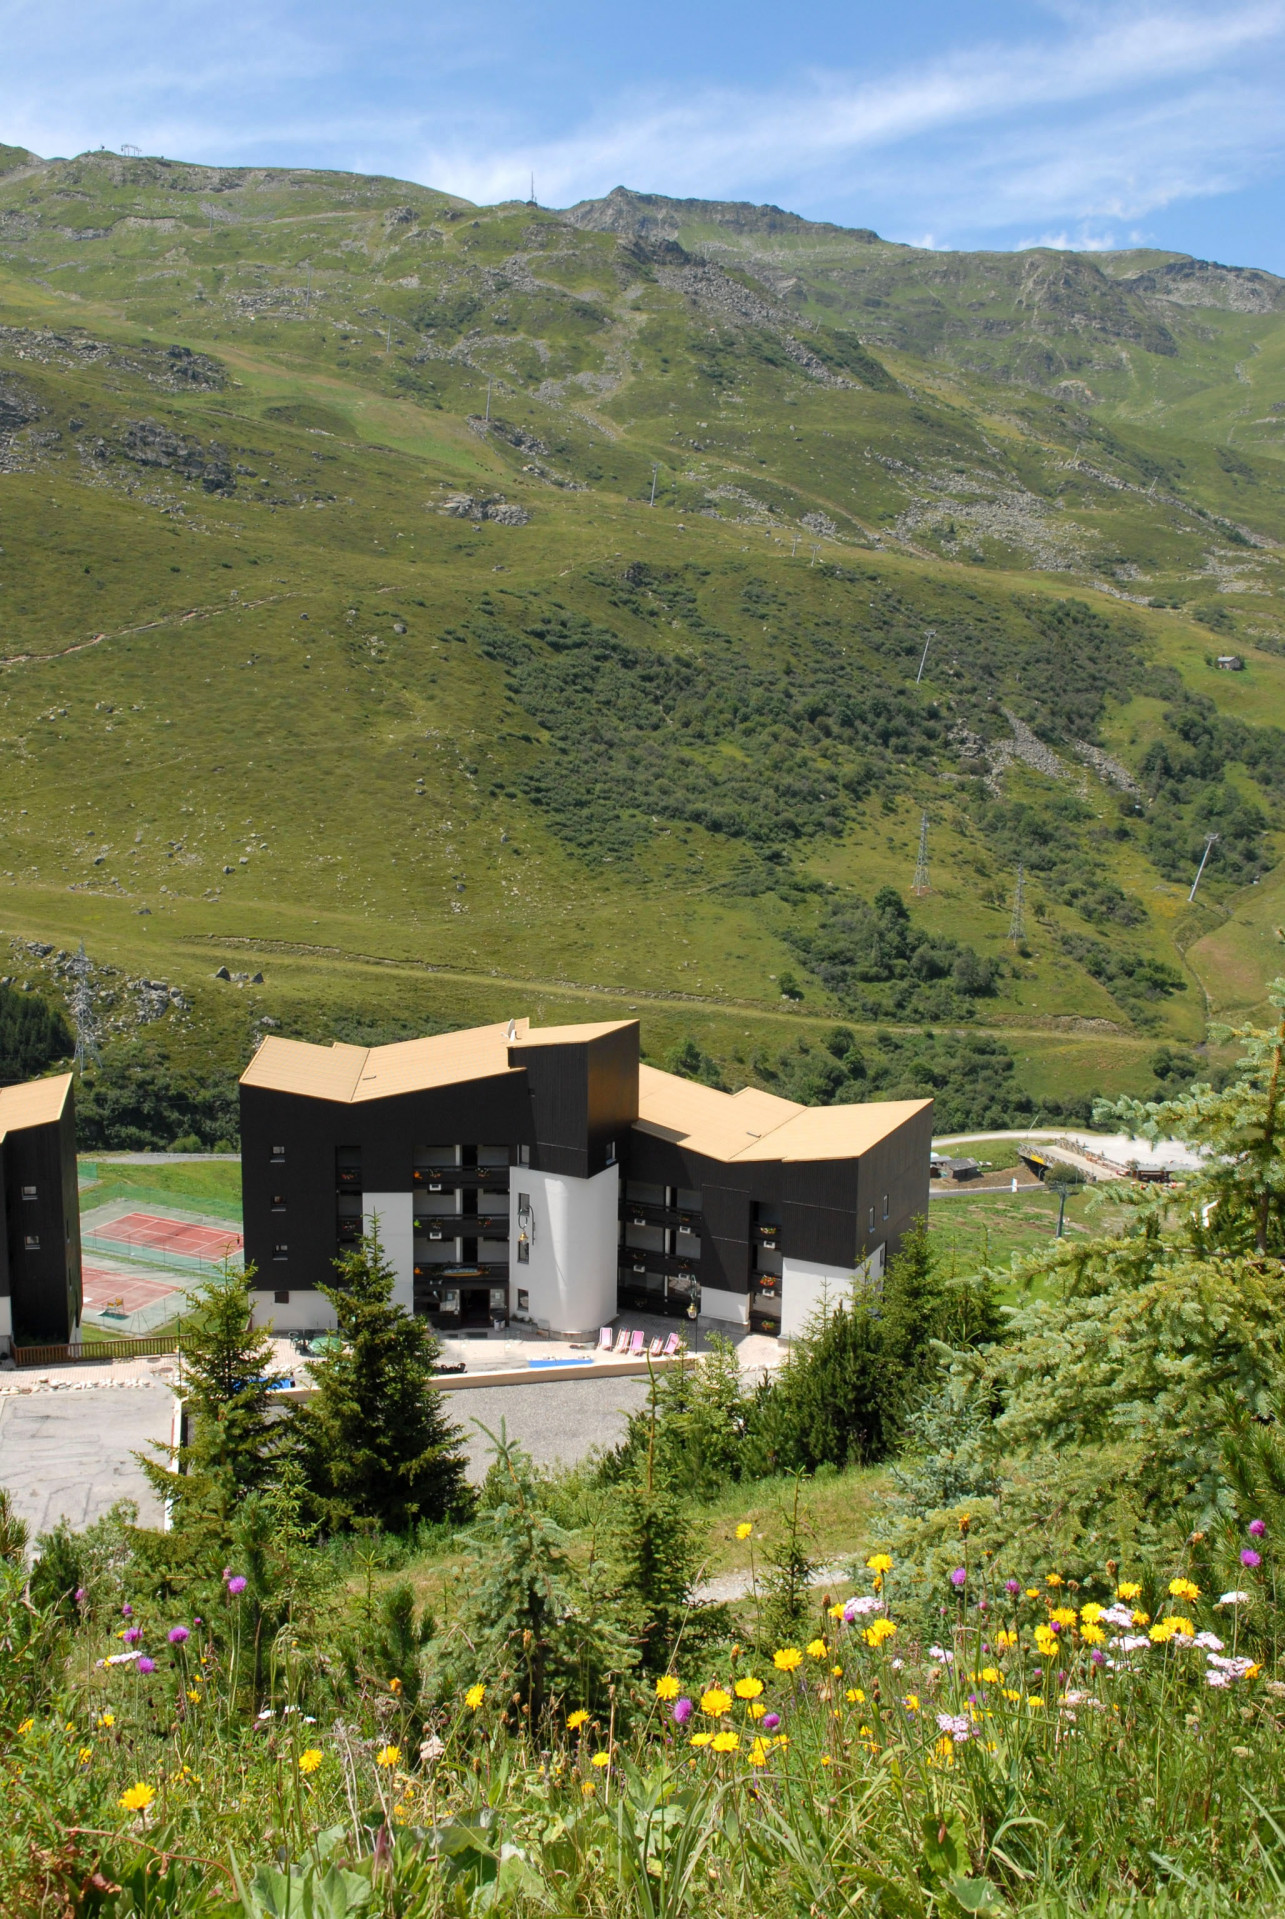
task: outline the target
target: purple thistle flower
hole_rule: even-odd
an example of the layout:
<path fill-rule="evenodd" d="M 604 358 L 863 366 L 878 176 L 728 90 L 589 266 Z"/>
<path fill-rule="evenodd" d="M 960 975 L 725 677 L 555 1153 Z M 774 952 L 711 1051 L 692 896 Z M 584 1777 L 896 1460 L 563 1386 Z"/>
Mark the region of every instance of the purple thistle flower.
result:
<path fill-rule="evenodd" d="M 142 1673 L 151 1673 L 156 1670 L 155 1662 L 147 1656 L 142 1656 L 137 1660 L 136 1670 Z"/>
<path fill-rule="evenodd" d="M 779 1727 L 781 1722 L 778 1714 L 769 1712 L 765 1714 L 761 1722 L 763 1729 L 768 1732 L 775 1732 Z"/>
<path fill-rule="evenodd" d="M 132 1605 L 127 1602 L 121 1606 L 121 1613 L 123 1617 L 128 1618 L 132 1617 L 133 1613 Z"/>
<path fill-rule="evenodd" d="M 1101 1666 L 1105 1664 L 1105 1654 L 1097 1647 L 1091 1648 L 1090 1658 L 1092 1663 L 1096 1666 Z"/>
<path fill-rule="evenodd" d="M 230 1596 L 236 1597 L 245 1591 L 248 1582 L 245 1576 L 238 1575 L 227 1578 L 227 1591 Z"/>
<path fill-rule="evenodd" d="M 1005 1589 L 1011 1596 L 1016 1596 L 1021 1590 L 1019 1581 L 1014 1578 L 1009 1578 L 1005 1583 Z"/>
<path fill-rule="evenodd" d="M 122 1636 L 125 1643 L 131 1646 L 137 1645 L 143 1637 L 142 1629 L 136 1626 L 132 1626 L 125 1631 Z"/>
<path fill-rule="evenodd" d="M 962 1565 L 954 1569 L 950 1574 L 950 1580 L 953 1586 L 957 1588 L 962 1587 L 966 1582 L 967 1575 L 966 1570 Z"/>
<path fill-rule="evenodd" d="M 1248 1530 L 1251 1535 L 1257 1538 L 1262 1538 L 1265 1534 L 1267 1529 L 1264 1521 L 1260 1519 L 1254 1519 L 1249 1523 Z"/>
<path fill-rule="evenodd" d="M 694 1710 L 692 1699 L 685 1697 L 681 1697 L 676 1701 L 672 1710 L 672 1717 L 679 1726 L 686 1725 Z"/>
<path fill-rule="evenodd" d="M 195 1616 L 193 1623 L 194 1628 L 200 1628 L 203 1624 L 203 1619 L 199 1616 Z"/>
<path fill-rule="evenodd" d="M 186 1641 L 190 1636 L 188 1627 L 179 1625 L 170 1629 L 167 1636 L 170 1643 L 174 1645 L 179 1645 Z"/>
<path fill-rule="evenodd" d="M 78 1587 L 75 1592 L 74 1599 L 77 1604 L 82 1604 L 86 1597 L 86 1589 L 82 1587 Z"/>
<path fill-rule="evenodd" d="M 1258 1568 L 1261 1564 L 1261 1555 L 1251 1548 L 1244 1548 L 1240 1555 L 1241 1564 L 1250 1569 Z"/>

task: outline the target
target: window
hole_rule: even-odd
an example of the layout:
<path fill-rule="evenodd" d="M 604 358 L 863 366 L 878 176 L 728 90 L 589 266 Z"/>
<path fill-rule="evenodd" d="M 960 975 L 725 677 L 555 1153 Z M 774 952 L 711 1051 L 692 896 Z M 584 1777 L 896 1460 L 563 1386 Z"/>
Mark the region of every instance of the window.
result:
<path fill-rule="evenodd" d="M 530 1149 L 529 1145 L 519 1145 L 516 1149 L 516 1164 L 523 1166 L 529 1166 L 530 1162 Z"/>
<path fill-rule="evenodd" d="M 616 1163 L 617 1151 L 616 1141 L 612 1140 L 607 1143 L 605 1150 L 605 1164 L 609 1166 Z"/>
<path fill-rule="evenodd" d="M 285 1243 L 277 1243 L 274 1247 L 273 1259 L 277 1261 L 285 1261 L 288 1257 L 288 1245 Z"/>
<path fill-rule="evenodd" d="M 523 1237 L 518 1239 L 517 1248 L 517 1262 L 523 1264 L 529 1264 L 530 1244 L 528 1240 Z"/>
<path fill-rule="evenodd" d="M 875 1226 L 875 1208 L 872 1204 L 869 1208 L 869 1217 L 868 1222 L 869 1230 L 873 1231 Z"/>
<path fill-rule="evenodd" d="M 38 1195 L 38 1190 L 36 1185 L 28 1185 L 24 1184 L 21 1189 L 21 1196 L 24 1201 L 33 1201 L 37 1199 Z"/>
<path fill-rule="evenodd" d="M 272 1199 L 272 1205 L 271 1209 L 275 1212 L 284 1212 L 286 1209 L 286 1200 L 284 1195 L 280 1194 L 275 1194 Z"/>
<path fill-rule="evenodd" d="M 886 1221 L 889 1216 L 889 1197 L 886 1192 L 883 1197 L 882 1210 L 882 1218 Z"/>
<path fill-rule="evenodd" d="M 286 1155 L 286 1149 L 284 1145 L 274 1145 L 271 1149 L 271 1163 L 276 1164 L 284 1164 Z"/>
<path fill-rule="evenodd" d="M 517 1294 L 517 1310 L 520 1314 L 529 1312 L 529 1291 L 524 1289 L 518 1289 Z"/>
<path fill-rule="evenodd" d="M 274 1303 L 281 1305 L 289 1304 L 290 1299 L 290 1292 L 287 1290 L 279 1290 L 274 1293 Z"/>
<path fill-rule="evenodd" d="M 34 1234 L 26 1234 L 24 1244 L 27 1251 L 38 1251 L 40 1248 L 40 1240 L 38 1235 Z"/>

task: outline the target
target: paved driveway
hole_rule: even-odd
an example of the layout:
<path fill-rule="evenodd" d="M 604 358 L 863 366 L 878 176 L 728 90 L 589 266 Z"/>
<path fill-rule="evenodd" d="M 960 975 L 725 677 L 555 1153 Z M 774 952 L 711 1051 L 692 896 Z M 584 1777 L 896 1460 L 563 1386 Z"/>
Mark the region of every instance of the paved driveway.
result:
<path fill-rule="evenodd" d="M 494 1448 L 478 1424 L 498 1435 L 503 1421 L 509 1438 L 518 1440 L 540 1465 L 574 1464 L 595 1446 L 607 1448 L 617 1443 L 624 1433 L 627 1416 L 647 1403 L 648 1381 L 646 1377 L 549 1383 L 498 1388 L 482 1387 L 442 1396 L 446 1412 L 464 1430 L 470 1481 L 481 1483 Z"/>
<path fill-rule="evenodd" d="M 173 1395 L 159 1383 L 134 1390 L 93 1389 L 76 1392 L 40 1392 L 0 1396 L 0 1482 L 9 1490 L 18 1513 L 29 1522 L 33 1538 L 64 1516 L 77 1530 L 93 1522 L 121 1498 L 135 1499 L 144 1523 L 159 1523 L 161 1509 L 132 1454 L 147 1448 L 149 1440 L 169 1441 Z"/>

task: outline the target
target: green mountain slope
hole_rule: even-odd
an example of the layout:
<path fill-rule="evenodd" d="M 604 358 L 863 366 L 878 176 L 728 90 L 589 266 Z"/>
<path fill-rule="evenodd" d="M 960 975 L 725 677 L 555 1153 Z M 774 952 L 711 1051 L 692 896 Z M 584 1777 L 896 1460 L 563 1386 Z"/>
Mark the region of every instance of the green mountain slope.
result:
<path fill-rule="evenodd" d="M 21 974 L 67 986 L 65 953 L 83 936 L 124 1035 L 131 980 L 164 976 L 188 1003 L 146 1023 L 146 1037 L 178 1060 L 238 1060 L 266 1022 L 317 1033 L 612 1005 L 639 1009 L 654 1058 L 688 1042 L 688 1070 L 785 1083 L 819 1098 L 986 1074 L 878 1033 L 941 1027 L 1003 1039 L 1035 1104 L 1148 1083 L 1156 1045 L 1201 1041 L 1207 1008 L 1253 1004 L 1276 966 L 1277 840 L 1285 778 L 1285 632 L 1278 575 L 1285 481 L 1285 282 L 1168 255 L 935 255 L 768 209 L 616 193 L 560 214 L 521 204 L 482 209 L 400 181 L 302 171 L 213 169 L 99 153 L 52 163 L 0 148 L 0 891 Z M 931 891 L 909 890 L 925 813 Z M 1208 833 L 1219 836 L 1196 904 L 1185 897 Z M 1025 939 L 1009 939 L 1018 864 L 1024 869 Z M 815 1052 L 838 1021 L 858 1037 Z"/>

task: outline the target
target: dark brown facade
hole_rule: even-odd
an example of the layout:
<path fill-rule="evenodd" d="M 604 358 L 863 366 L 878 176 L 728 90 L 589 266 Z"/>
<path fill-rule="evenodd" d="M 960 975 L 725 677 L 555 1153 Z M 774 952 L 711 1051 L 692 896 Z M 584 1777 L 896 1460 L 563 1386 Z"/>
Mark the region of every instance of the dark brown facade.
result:
<path fill-rule="evenodd" d="M 13 1341 L 19 1344 L 66 1344 L 73 1338 L 81 1316 L 82 1286 L 74 1095 L 71 1075 L 0 1090 L 0 1307 L 0 1328 L 7 1319 Z"/>

